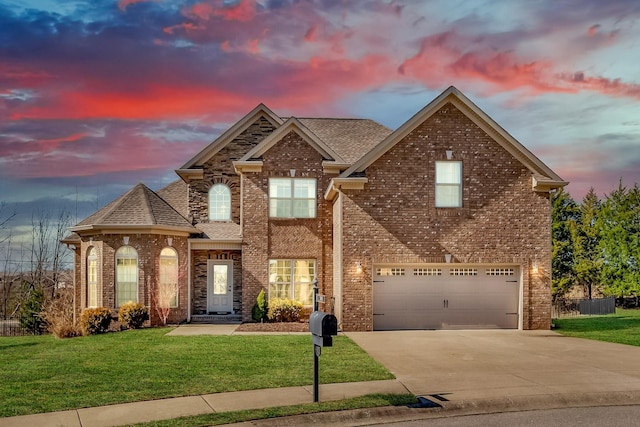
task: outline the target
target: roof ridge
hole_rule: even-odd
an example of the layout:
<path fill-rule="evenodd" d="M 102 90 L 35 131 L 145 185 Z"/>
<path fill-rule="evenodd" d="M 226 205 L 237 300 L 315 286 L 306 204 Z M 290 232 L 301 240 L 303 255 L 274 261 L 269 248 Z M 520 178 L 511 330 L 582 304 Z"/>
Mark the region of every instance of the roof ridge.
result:
<path fill-rule="evenodd" d="M 156 216 L 156 210 L 153 203 L 152 204 L 149 192 L 164 202 L 164 200 L 148 187 L 142 183 L 138 184 L 141 185 L 144 193 L 144 199 L 148 209 L 151 214 L 151 220 L 152 224 L 157 225 L 158 223 Z"/>

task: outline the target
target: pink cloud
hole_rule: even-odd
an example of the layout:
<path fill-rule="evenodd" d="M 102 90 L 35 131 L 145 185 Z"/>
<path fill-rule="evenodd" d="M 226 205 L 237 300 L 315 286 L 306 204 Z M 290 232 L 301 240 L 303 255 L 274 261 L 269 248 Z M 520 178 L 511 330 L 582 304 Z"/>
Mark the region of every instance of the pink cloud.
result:
<path fill-rule="evenodd" d="M 195 4 L 182 12 L 188 17 L 207 21 L 212 17 L 220 17 L 226 20 L 230 21 L 247 22 L 252 21 L 256 14 L 256 5 L 255 0 L 241 0 L 236 4 L 232 6 L 224 5 L 223 0 L 210 0 Z"/>
<path fill-rule="evenodd" d="M 157 0 L 119 0 L 118 2 L 118 6 L 120 10 L 125 11 L 128 6 L 137 3 L 152 1 L 159 1 Z"/>

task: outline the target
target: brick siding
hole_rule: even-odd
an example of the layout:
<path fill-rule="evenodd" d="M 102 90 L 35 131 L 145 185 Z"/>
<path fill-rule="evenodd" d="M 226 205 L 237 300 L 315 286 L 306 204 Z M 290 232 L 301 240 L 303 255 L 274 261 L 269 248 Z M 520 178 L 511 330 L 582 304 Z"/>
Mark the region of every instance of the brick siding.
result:
<path fill-rule="evenodd" d="M 372 267 L 375 263 L 386 262 L 400 263 L 405 262 L 421 263 L 444 262 L 444 253 L 453 254 L 453 263 L 511 263 L 523 266 L 523 328 L 528 329 L 550 329 L 550 285 L 551 209 L 548 194 L 533 192 L 531 188 L 531 172 L 450 103 L 442 108 L 366 169 L 368 181 L 364 190 L 345 190 L 343 202 L 343 329 L 369 331 L 373 326 L 372 303 Z M 435 161 L 446 159 L 446 150 L 453 150 L 453 160 L 463 161 L 463 207 L 459 209 L 435 209 Z M 530 265 L 537 260 L 540 273 L 535 276 L 530 274 Z M 354 265 L 360 261 L 365 268 L 363 274 L 356 274 Z"/>

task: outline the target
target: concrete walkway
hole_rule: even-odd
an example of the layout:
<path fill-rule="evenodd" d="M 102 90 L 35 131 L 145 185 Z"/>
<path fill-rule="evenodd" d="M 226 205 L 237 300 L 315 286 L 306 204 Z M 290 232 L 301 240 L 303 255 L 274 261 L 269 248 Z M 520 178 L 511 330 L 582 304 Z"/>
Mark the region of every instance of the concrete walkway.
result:
<path fill-rule="evenodd" d="M 397 380 L 320 385 L 320 401 L 328 401 L 374 393 L 412 393 L 439 405 L 437 409 L 380 408 L 357 412 L 319 414 L 267 421 L 253 422 L 250 425 L 297 425 L 315 423 L 324 415 L 323 424 L 361 425 L 357 419 L 365 414 L 368 418 L 419 419 L 455 415 L 572 407 L 640 404 L 640 371 L 636 368 L 640 357 L 640 348 L 631 346 L 564 337 L 551 331 L 406 331 L 347 333 L 350 338 L 393 373 Z M 0 426 L 34 426 L 105 427 L 209 413 L 290 405 L 313 402 L 312 385 L 307 386 L 204 395 L 125 404 L 0 419 Z M 186 325 L 173 330 L 170 335 L 192 335 L 201 334 L 220 335 L 239 334 L 233 325 Z"/>

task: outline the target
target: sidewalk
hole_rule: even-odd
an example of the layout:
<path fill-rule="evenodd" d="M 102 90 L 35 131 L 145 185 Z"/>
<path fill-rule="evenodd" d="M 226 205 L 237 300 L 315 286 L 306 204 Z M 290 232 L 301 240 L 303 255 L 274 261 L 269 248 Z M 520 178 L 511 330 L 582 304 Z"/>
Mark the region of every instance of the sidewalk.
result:
<path fill-rule="evenodd" d="M 0 418 L 0 427 L 107 427 L 170 419 L 179 417 L 241 410 L 258 409 L 279 406 L 286 406 L 313 402 L 313 385 L 308 386 L 255 390 L 184 397 L 130 403 L 49 413 L 4 418 Z M 367 382 L 328 384 L 319 386 L 319 401 L 327 401 L 348 398 L 374 393 L 408 393 L 407 389 L 399 382 L 394 380 Z"/>
<path fill-rule="evenodd" d="M 258 409 L 279 406 L 286 406 L 313 402 L 313 384 L 306 386 L 221 393 L 137 402 L 98 407 L 4 418 L 0 418 L 0 427 L 107 427 L 170 419 L 179 417 L 242 410 Z M 408 393 L 407 389 L 397 380 L 330 384 L 319 385 L 319 401 L 327 401 L 356 397 L 373 393 Z M 218 335 L 249 334 L 235 332 L 237 325 L 183 325 L 170 332 L 169 335 Z"/>

